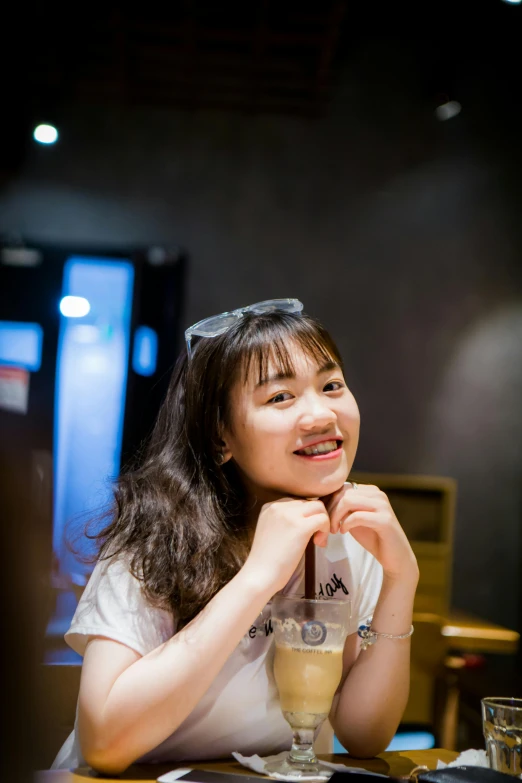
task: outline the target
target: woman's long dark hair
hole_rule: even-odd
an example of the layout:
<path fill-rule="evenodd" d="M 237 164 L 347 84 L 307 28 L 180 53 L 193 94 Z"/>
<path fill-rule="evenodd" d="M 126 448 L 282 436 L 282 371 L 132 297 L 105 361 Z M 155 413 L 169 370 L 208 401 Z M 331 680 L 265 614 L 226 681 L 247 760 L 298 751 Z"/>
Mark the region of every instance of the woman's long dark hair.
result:
<path fill-rule="evenodd" d="M 271 361 L 284 372 L 293 372 L 292 353 L 296 346 L 317 363 L 332 360 L 341 364 L 340 355 L 330 336 L 319 322 L 307 316 L 274 312 L 260 315 L 248 313 L 223 335 L 197 341 L 190 361 L 185 350 L 177 362 L 154 428 L 138 465 L 122 474 L 115 485 L 113 506 L 109 524 L 94 536 L 101 559 L 123 554 L 129 558 L 132 573 L 140 580 L 146 596 L 154 605 L 172 610 L 180 628 L 195 617 L 210 600 L 240 569 L 248 554 L 251 538 L 247 525 L 247 499 L 233 460 L 219 466 L 223 429 L 231 428 L 230 391 L 235 383 L 245 381 L 252 370 L 265 378 Z"/>

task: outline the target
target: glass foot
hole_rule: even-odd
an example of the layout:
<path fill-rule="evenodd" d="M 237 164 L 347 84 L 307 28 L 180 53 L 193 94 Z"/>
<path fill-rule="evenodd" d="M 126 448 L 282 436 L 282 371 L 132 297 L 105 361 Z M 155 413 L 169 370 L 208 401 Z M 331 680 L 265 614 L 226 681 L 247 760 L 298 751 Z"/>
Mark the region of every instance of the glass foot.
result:
<path fill-rule="evenodd" d="M 288 755 L 284 760 L 270 763 L 266 765 L 266 773 L 282 779 L 305 780 L 328 780 L 333 774 L 335 770 L 323 764 L 319 761 L 312 762 L 300 761 L 290 761 Z"/>

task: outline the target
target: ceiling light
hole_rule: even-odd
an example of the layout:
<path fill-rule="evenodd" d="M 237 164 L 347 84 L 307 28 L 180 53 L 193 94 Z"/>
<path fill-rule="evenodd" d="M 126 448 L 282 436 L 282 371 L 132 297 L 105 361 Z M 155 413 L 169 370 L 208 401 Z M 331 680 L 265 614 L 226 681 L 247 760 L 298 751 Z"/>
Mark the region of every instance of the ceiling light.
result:
<path fill-rule="evenodd" d="M 33 134 L 33 138 L 39 143 L 48 145 L 53 144 L 57 141 L 58 137 L 58 131 L 54 126 L 46 124 L 40 124 L 34 129 Z"/>
<path fill-rule="evenodd" d="M 453 101 L 448 101 L 438 106 L 435 110 L 435 114 L 438 120 L 445 121 L 450 119 L 456 116 L 460 113 L 462 108 L 460 103 L 452 100 Z"/>

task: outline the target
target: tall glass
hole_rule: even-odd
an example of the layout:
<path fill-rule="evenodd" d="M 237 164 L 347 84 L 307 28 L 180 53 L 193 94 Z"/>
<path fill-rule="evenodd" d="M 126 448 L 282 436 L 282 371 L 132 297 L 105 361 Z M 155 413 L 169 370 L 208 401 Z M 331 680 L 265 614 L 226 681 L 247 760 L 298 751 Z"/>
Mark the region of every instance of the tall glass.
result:
<path fill-rule="evenodd" d="M 515 777 L 522 777 L 522 699 L 494 697 L 481 699 L 483 731 L 486 742 L 488 756 L 491 768 Z"/>
<path fill-rule="evenodd" d="M 272 616 L 275 638 L 274 674 L 279 693 L 282 711 L 293 732 L 293 740 L 291 749 L 284 760 L 267 765 L 267 772 L 303 778 L 328 779 L 333 773 L 332 769 L 320 763 L 315 754 L 313 744 L 315 734 L 330 712 L 333 698 L 342 676 L 342 661 L 344 644 L 350 620 L 351 604 L 350 600 L 310 600 L 294 596 L 275 596 L 272 607 Z"/>

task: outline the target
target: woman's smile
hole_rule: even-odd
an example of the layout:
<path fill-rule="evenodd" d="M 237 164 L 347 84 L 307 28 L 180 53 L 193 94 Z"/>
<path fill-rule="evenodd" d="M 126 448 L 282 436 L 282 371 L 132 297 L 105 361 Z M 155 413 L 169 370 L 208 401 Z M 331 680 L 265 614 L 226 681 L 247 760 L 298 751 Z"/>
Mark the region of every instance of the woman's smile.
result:
<path fill-rule="evenodd" d="M 343 438 L 332 438 L 317 440 L 310 444 L 295 451 L 294 454 L 300 458 L 310 461 L 320 461 L 336 459 L 342 456 L 342 448 Z"/>

